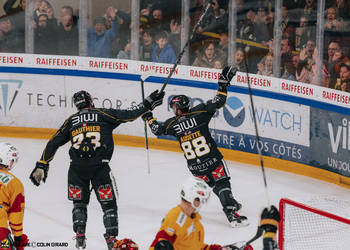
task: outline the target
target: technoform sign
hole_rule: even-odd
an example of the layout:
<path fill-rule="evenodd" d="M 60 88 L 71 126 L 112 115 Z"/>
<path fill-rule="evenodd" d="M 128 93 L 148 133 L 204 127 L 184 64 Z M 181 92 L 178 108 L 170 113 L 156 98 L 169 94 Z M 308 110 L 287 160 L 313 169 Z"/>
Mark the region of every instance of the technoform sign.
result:
<path fill-rule="evenodd" d="M 309 107 L 307 106 L 270 99 L 258 97 L 254 97 L 255 113 L 260 136 L 283 141 L 299 144 L 305 146 L 309 146 Z M 236 94 L 236 95 L 228 98 L 225 106 L 223 109 L 223 117 L 225 121 L 230 127 L 232 131 L 244 134 L 255 135 L 254 121 L 252 109 L 250 103 L 249 96 Z M 220 123 L 216 123 L 219 129 L 225 129 L 225 127 L 220 125 Z"/>
<path fill-rule="evenodd" d="M 23 85 L 23 81 L 22 80 L 4 79 L 0 79 L 1 93 L 0 109 L 1 109 L 6 117 L 7 114 L 11 109 L 16 99 L 19 92 L 19 90 L 22 86 Z"/>

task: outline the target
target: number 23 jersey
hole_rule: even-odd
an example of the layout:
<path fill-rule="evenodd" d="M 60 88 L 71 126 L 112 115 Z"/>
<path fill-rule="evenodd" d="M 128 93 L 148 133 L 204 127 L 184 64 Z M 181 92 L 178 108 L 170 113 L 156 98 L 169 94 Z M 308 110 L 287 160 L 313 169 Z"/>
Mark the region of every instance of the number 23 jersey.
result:
<path fill-rule="evenodd" d="M 148 110 L 141 104 L 130 109 L 121 110 L 117 109 L 101 109 L 95 108 L 82 110 L 68 118 L 48 143 L 42 155 L 41 160 L 42 161 L 48 162 L 52 160 L 57 149 L 69 141 L 71 141 L 71 146 L 69 152 L 72 163 L 83 163 L 89 165 L 97 164 L 103 162 L 107 162 L 111 159 L 114 148 L 112 133 L 115 128 L 121 124 L 127 122 L 134 120 Z"/>

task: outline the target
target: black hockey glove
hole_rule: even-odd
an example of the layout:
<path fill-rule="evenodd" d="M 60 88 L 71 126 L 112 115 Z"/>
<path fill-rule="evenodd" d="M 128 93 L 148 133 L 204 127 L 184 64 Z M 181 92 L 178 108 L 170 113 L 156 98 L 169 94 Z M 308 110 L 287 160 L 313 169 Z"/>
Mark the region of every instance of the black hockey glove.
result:
<path fill-rule="evenodd" d="M 153 119 L 153 113 L 149 111 L 147 112 L 142 115 L 142 119 L 147 122 L 148 121 L 152 119 Z"/>
<path fill-rule="evenodd" d="M 16 248 L 16 249 L 20 250 L 24 249 L 27 245 L 27 244 L 29 241 L 29 240 L 26 234 L 22 234 L 21 236 L 15 236 L 14 239 L 14 244 Z"/>
<path fill-rule="evenodd" d="M 162 240 L 158 242 L 157 243 L 154 248 L 154 250 L 172 250 L 174 249 L 171 243 L 167 240 Z"/>
<path fill-rule="evenodd" d="M 226 66 L 222 71 L 220 75 L 218 83 L 221 88 L 223 88 L 229 86 L 232 79 L 236 74 L 237 70 L 236 66 Z"/>
<path fill-rule="evenodd" d="M 47 177 L 47 175 L 49 168 L 49 164 L 47 163 L 42 162 L 38 161 L 37 163 L 36 161 L 36 165 L 34 169 L 30 175 L 30 178 L 34 185 L 39 186 L 41 181 L 45 182 Z"/>
<path fill-rule="evenodd" d="M 163 91 L 159 93 L 159 90 L 155 90 L 157 91 L 152 92 L 149 96 L 145 98 L 143 102 L 146 107 L 150 110 L 152 110 L 156 107 L 162 104 L 164 95 L 165 95 L 165 92 Z"/>
<path fill-rule="evenodd" d="M 271 209 L 265 208 L 264 209 L 261 215 L 260 226 L 265 232 L 265 233 L 269 233 L 276 234 L 279 222 L 280 222 L 280 215 L 278 209 L 274 206 L 273 205 L 269 208 Z"/>
<path fill-rule="evenodd" d="M 239 242 L 229 245 L 224 246 L 220 249 L 227 250 L 253 250 L 252 246 L 251 245 L 247 245 L 246 247 L 246 242 Z"/>

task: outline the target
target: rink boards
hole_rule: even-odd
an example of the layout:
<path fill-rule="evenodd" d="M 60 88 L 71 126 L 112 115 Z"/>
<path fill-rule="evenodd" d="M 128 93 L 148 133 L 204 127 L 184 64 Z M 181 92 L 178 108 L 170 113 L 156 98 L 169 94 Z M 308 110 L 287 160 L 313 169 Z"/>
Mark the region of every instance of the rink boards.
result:
<path fill-rule="evenodd" d="M 258 145 L 264 156 L 264 162 L 266 166 L 325 180 L 345 186 L 350 183 L 350 162 L 347 156 L 350 150 L 350 94 L 313 85 L 307 85 L 292 81 L 249 74 L 249 80 L 251 84 L 260 140 L 259 146 L 255 134 L 253 115 L 247 87 L 247 77 L 245 73 L 239 72 L 234 79 L 229 90 L 226 106 L 216 113 L 210 124 L 211 132 L 217 143 L 222 148 L 226 159 L 258 164 L 257 149 Z M 64 120 L 76 110 L 72 102 L 72 95 L 77 91 L 83 89 L 91 93 L 96 107 L 115 108 L 126 109 L 141 102 L 141 92 L 140 75 L 152 72 L 145 82 L 145 95 L 149 94 L 156 89 L 160 89 L 173 65 L 124 60 L 18 54 L 0 54 L 0 78 L 1 136 L 47 138 L 63 124 Z M 173 115 L 166 103 L 176 94 L 185 94 L 190 97 L 192 106 L 204 102 L 215 96 L 220 70 L 183 66 L 179 66 L 166 89 L 164 104 L 154 111 L 154 115 L 161 122 Z M 120 125 L 116 130 L 116 144 L 144 146 L 144 125 L 142 119 Z M 175 138 L 153 136 L 149 130 L 150 146 L 154 148 L 180 151 Z"/>

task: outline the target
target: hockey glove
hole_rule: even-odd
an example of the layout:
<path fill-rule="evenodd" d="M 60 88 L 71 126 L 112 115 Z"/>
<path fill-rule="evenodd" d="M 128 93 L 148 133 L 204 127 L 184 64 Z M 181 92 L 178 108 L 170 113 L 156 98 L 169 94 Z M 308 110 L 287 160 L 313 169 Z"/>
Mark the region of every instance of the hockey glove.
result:
<path fill-rule="evenodd" d="M 49 165 L 50 164 L 39 161 L 40 162 L 37 162 L 35 167 L 31 174 L 30 173 L 30 178 L 34 185 L 39 186 L 41 181 L 45 182 L 46 180 L 49 167 Z"/>
<path fill-rule="evenodd" d="M 217 244 L 212 244 L 210 245 L 205 245 L 207 246 L 203 249 L 206 250 L 221 250 L 222 248 L 222 246 Z"/>
<path fill-rule="evenodd" d="M 264 209 L 261 215 L 260 226 L 265 232 L 266 233 L 271 233 L 276 234 L 279 222 L 280 222 L 280 215 L 278 209 L 274 206 L 273 205 L 269 208 L 271 209 L 265 208 Z"/>
<path fill-rule="evenodd" d="M 222 247 L 222 250 L 253 250 L 253 247 L 250 245 L 246 246 L 246 242 L 242 241 L 240 242 L 239 242 L 229 245 L 225 245 L 227 246 Z"/>
<path fill-rule="evenodd" d="M 236 75 L 237 69 L 235 66 L 226 66 L 222 71 L 220 75 L 218 83 L 221 88 L 224 88 L 230 85 L 230 82 L 235 75 Z"/>
<path fill-rule="evenodd" d="M 26 244 L 30 241 L 29 240 L 26 234 L 22 234 L 21 236 L 15 236 L 14 239 L 14 244 L 17 250 L 24 250 L 24 248 L 28 245 Z"/>
<path fill-rule="evenodd" d="M 149 110 L 153 110 L 156 107 L 162 104 L 164 95 L 165 95 L 165 92 L 163 91 L 159 93 L 159 90 L 155 90 L 157 91 L 152 92 L 149 96 L 144 99 L 144 104 Z"/>
<path fill-rule="evenodd" d="M 147 122 L 148 121 L 152 119 L 153 119 L 153 113 L 151 112 L 147 112 L 142 115 L 142 119 Z"/>
<path fill-rule="evenodd" d="M 121 240 L 116 241 L 116 242 L 113 247 L 113 250 L 121 250 L 125 249 L 134 250 L 138 250 L 138 245 L 130 239 L 126 238 Z"/>
<path fill-rule="evenodd" d="M 158 242 L 157 243 L 154 247 L 154 250 L 172 250 L 174 249 L 171 243 L 167 240 L 162 240 Z"/>

